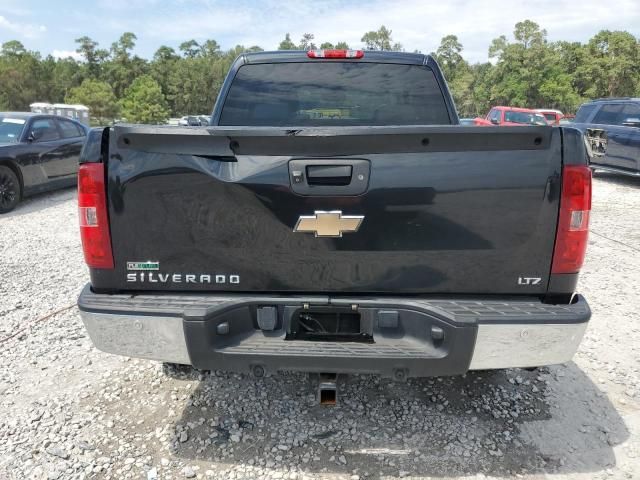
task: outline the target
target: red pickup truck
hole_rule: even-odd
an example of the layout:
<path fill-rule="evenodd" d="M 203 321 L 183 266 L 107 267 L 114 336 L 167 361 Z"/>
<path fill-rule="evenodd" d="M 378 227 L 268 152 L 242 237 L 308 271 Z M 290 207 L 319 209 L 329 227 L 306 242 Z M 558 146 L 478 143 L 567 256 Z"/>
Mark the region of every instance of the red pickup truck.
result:
<path fill-rule="evenodd" d="M 565 117 L 563 113 L 559 110 L 553 109 L 536 109 L 535 111 L 542 114 L 550 125 L 560 125 L 560 121 Z"/>
<path fill-rule="evenodd" d="M 529 125 L 547 125 L 547 122 L 542 114 L 530 109 L 502 106 L 497 106 L 492 108 L 484 118 L 478 117 L 474 119 L 474 125 L 485 126 L 497 125 L 506 126 Z"/>

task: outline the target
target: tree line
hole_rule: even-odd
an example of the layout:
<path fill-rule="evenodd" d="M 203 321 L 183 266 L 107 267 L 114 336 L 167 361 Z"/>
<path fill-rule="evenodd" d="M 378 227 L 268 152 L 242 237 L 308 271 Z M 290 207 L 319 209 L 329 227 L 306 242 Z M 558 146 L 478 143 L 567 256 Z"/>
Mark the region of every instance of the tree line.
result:
<path fill-rule="evenodd" d="M 212 38 L 201 43 L 194 40 L 185 41 L 176 49 L 162 45 L 149 61 L 133 53 L 137 38 L 134 33 L 126 32 L 106 50 L 88 36 L 78 37 L 76 51 L 83 59 L 44 57 L 38 52 L 28 51 L 17 39 L 3 43 L 0 52 L 0 110 L 28 110 L 30 102 L 79 103 L 89 106 L 94 122 L 104 124 L 121 117 L 131 122 L 161 123 L 172 117 L 210 112 L 229 68 L 240 53 L 262 51 L 260 46 L 247 47 L 240 45 L 224 51 Z M 499 104 L 534 108 L 539 107 L 556 108 L 572 113 L 587 99 L 611 96 L 640 96 L 640 42 L 629 32 L 602 30 L 586 42 L 548 41 L 546 31 L 533 21 L 525 20 L 516 24 L 511 42 L 503 35 L 493 40 L 488 51 L 490 62 L 471 63 L 463 58 L 463 46 L 455 35 L 446 35 L 433 55 L 439 63 L 449 84 L 461 116 L 484 115 L 491 106 Z M 365 33 L 360 41 L 366 50 L 403 50 L 402 45 L 393 41 L 392 31 L 382 25 L 378 30 Z M 316 44 L 314 34 L 305 33 L 297 44 L 288 32 L 278 46 L 282 50 L 328 48 L 349 49 L 347 42 Z"/>

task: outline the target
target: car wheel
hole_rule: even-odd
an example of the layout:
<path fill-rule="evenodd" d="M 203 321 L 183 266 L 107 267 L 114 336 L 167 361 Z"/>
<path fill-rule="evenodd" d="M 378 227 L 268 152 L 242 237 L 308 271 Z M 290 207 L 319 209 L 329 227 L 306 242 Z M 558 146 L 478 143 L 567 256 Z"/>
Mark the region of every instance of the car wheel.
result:
<path fill-rule="evenodd" d="M 14 172 L 8 167 L 4 166 L 0 166 L 0 214 L 9 212 L 14 209 L 17 204 L 19 203 L 21 195 L 21 186 L 18 178 Z"/>

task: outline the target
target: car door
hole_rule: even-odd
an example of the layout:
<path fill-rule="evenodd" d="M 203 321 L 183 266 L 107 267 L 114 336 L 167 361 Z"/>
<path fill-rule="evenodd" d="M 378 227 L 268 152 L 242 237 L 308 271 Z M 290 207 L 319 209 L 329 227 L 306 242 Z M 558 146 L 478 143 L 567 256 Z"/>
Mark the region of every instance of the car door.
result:
<path fill-rule="evenodd" d="M 627 127 L 622 126 L 623 120 L 623 111 L 625 104 L 621 102 L 603 104 L 594 117 L 592 122 L 597 127 L 602 128 L 607 132 L 608 142 L 605 156 L 598 159 L 596 163 L 618 168 L 628 168 L 630 161 L 627 157 L 626 144 L 628 144 L 629 131 Z"/>
<path fill-rule="evenodd" d="M 55 181 L 69 175 L 66 155 L 64 149 L 66 143 L 63 139 L 54 118 L 50 117 L 40 117 L 32 120 L 29 125 L 26 140 L 30 145 L 27 151 L 29 162 L 32 166 L 42 170 L 47 181 Z"/>
<path fill-rule="evenodd" d="M 494 108 L 489 113 L 487 118 L 492 124 L 496 124 L 497 125 L 501 123 L 501 115 L 502 111 Z"/>
<path fill-rule="evenodd" d="M 85 132 L 83 128 L 73 121 L 60 118 L 55 120 L 58 126 L 62 139 L 60 147 L 61 157 L 61 161 L 59 165 L 60 170 L 64 172 L 64 175 L 74 176 L 77 174 L 80 152 L 85 140 Z"/>
<path fill-rule="evenodd" d="M 623 159 L 624 163 L 623 168 L 627 168 L 640 173 L 640 103 L 625 103 L 623 110 L 622 120 L 622 124 L 621 128 L 625 130 L 625 138 Z"/>

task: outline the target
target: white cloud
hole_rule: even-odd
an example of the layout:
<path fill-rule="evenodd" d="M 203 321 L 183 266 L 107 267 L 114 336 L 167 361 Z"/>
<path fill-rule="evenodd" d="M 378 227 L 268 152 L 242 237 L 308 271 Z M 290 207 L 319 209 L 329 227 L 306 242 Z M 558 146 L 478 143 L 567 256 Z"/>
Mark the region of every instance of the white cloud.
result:
<path fill-rule="evenodd" d="M 386 0 L 371 0 L 363 4 L 359 2 L 348 4 L 335 0 L 311 2 L 284 0 L 266 0 L 251 4 L 218 0 L 201 0 L 196 3 L 184 2 L 178 10 L 170 3 L 156 4 L 151 17 L 137 19 L 131 27 L 139 36 L 157 42 L 209 38 L 217 39 L 226 48 L 239 43 L 248 46 L 256 44 L 268 49 L 275 48 L 288 31 L 295 42 L 306 32 L 313 33 L 317 42 L 346 40 L 353 47 L 361 46 L 361 37 L 367 31 L 376 29 L 383 24 L 392 30 L 394 40 L 402 43 L 407 51 L 419 50 L 425 53 L 435 50 L 444 34 L 456 34 L 464 46 L 464 56 L 472 61 L 486 61 L 488 48 L 492 39 L 503 34 L 510 36 L 516 22 L 526 19 L 534 20 L 547 30 L 550 40 L 586 41 L 601 29 L 625 29 L 640 36 L 640 2 L 633 0 L 617 0 L 615 7 L 611 1 L 605 4 L 600 0 L 583 0 L 578 9 L 574 0 L 541 0 L 534 2 L 518 2 L 499 0 L 485 0 L 481 1 L 457 0 L 436 3 L 419 0 L 390 1 Z"/>
<path fill-rule="evenodd" d="M 149 59 L 162 43 L 176 47 L 180 42 L 194 38 L 199 41 L 210 38 L 217 40 L 225 50 L 239 44 L 247 46 L 258 45 L 266 49 L 275 49 L 288 31 L 296 43 L 304 33 L 314 33 L 316 43 L 345 41 L 355 48 L 362 46 L 361 38 L 365 32 L 378 29 L 383 24 L 393 31 L 393 39 L 409 51 L 419 50 L 427 54 L 436 49 L 442 37 L 449 34 L 457 35 L 464 47 L 463 56 L 471 61 L 487 61 L 487 52 L 492 39 L 504 34 L 511 37 L 516 22 L 531 18 L 547 30 L 549 40 L 586 41 L 601 29 L 626 30 L 640 38 L 640 0 L 582 0 L 578 6 L 574 0 L 538 0 L 531 2 L 503 0 L 349 0 L 182 0 L 171 2 L 159 0 L 97 0 L 91 9 L 62 9 L 54 14 L 32 11 L 21 16 L 6 9 L 8 4 L 17 8 L 26 2 L 19 0 L 0 0 L 0 39 L 38 40 L 24 43 L 47 54 L 54 45 L 64 52 L 75 48 L 73 40 L 83 35 L 88 35 L 100 42 L 101 48 L 106 48 L 125 31 L 134 32 L 138 36 L 136 52 Z M 51 31 L 38 24 L 45 21 Z"/>
<path fill-rule="evenodd" d="M 70 57 L 74 59 L 75 60 L 80 61 L 83 59 L 82 55 L 75 51 L 71 50 L 62 50 L 54 49 L 51 53 L 52 57 L 64 59 Z"/>
<path fill-rule="evenodd" d="M 43 25 L 36 25 L 27 23 L 15 22 L 9 21 L 5 16 L 0 16 L 0 33 L 6 32 L 14 36 L 19 39 L 25 38 L 28 39 L 32 39 L 40 37 L 48 29 Z"/>
<path fill-rule="evenodd" d="M 2 0 L 0 7 L 0 11 L 4 14 L 8 14 L 12 16 L 29 16 L 32 12 L 23 4 L 26 3 L 22 0 Z"/>

